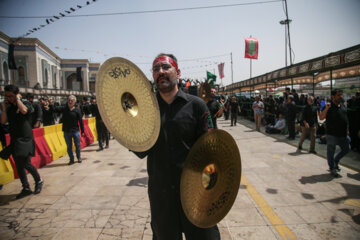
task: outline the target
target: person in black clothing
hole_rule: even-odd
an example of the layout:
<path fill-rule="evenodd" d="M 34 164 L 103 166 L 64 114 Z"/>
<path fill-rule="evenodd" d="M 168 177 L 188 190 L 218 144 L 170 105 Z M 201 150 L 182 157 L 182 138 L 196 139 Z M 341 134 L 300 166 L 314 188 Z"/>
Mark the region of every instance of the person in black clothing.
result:
<path fill-rule="evenodd" d="M 235 96 L 234 95 L 231 99 L 230 106 L 229 110 L 231 114 L 231 126 L 235 125 L 236 127 L 238 113 L 242 111 L 241 110 L 238 102 Z"/>
<path fill-rule="evenodd" d="M 96 118 L 96 127 L 98 136 L 98 140 L 99 148 L 95 151 L 102 151 L 104 148 L 104 141 L 105 143 L 105 148 L 109 148 L 109 137 L 110 139 L 109 133 L 105 125 L 99 112 L 98 107 L 96 102 L 96 98 L 97 97 L 93 96 L 91 98 L 91 104 L 89 107 L 89 111 L 91 112 L 92 116 Z"/>
<path fill-rule="evenodd" d="M 82 162 L 80 152 L 81 150 L 80 139 L 79 124 L 81 131 L 81 135 L 84 136 L 84 128 L 80 109 L 75 107 L 76 97 L 72 95 L 69 95 L 67 105 L 64 106 L 54 107 L 54 111 L 62 113 L 62 121 L 63 125 L 62 129 L 64 133 L 64 137 L 67 145 L 67 150 L 70 160 L 68 164 L 70 165 L 74 164 L 74 157 L 72 147 L 72 141 L 74 140 L 76 151 L 76 156 L 80 164 Z"/>
<path fill-rule="evenodd" d="M 143 157 L 147 156 L 148 186 L 151 214 L 151 226 L 153 233 L 153 239 L 158 240 L 175 240 L 182 239 L 182 233 L 183 231 L 187 240 L 215 240 L 220 239 L 220 235 L 217 225 L 210 228 L 199 228 L 192 224 L 186 217 L 182 208 L 180 197 L 180 179 L 185 160 L 191 148 L 198 138 L 213 127 L 209 111 L 204 101 L 198 97 L 185 93 L 177 87 L 177 81 L 180 76 L 180 71 L 177 66 L 177 60 L 172 54 L 160 54 L 155 59 L 153 63 L 153 78 L 158 90 L 156 95 L 160 110 L 161 126 L 159 136 L 155 144 L 150 150 L 140 153 L 136 153 L 139 157 Z"/>
<path fill-rule="evenodd" d="M 360 152 L 360 92 L 357 92 L 352 98 L 347 101 L 347 105 L 348 113 L 347 111 L 349 123 L 349 133 L 351 140 L 351 148 L 352 150 Z"/>
<path fill-rule="evenodd" d="M 43 121 L 43 126 L 48 126 L 53 125 L 55 124 L 54 107 L 50 98 L 47 100 L 43 97 L 39 99 L 43 116 L 42 123 Z"/>
<path fill-rule="evenodd" d="M 289 135 L 286 139 L 293 140 L 295 139 L 295 122 L 297 110 L 296 107 L 294 100 L 294 97 L 291 95 L 289 95 L 287 99 L 286 108 L 286 120 L 288 128 Z"/>
<path fill-rule="evenodd" d="M 331 91 L 331 95 L 332 99 L 331 102 L 327 102 L 325 105 L 325 109 L 320 113 L 320 120 L 326 119 L 326 131 L 327 153 L 327 157 L 330 173 L 335 177 L 340 177 L 340 175 L 336 172 L 340 171 L 339 164 L 342 157 L 346 155 L 349 151 L 349 144 L 350 142 L 348 136 L 348 120 L 346 108 L 342 102 L 343 98 L 342 99 L 343 92 L 339 89 L 335 89 Z M 340 145 L 341 151 L 334 156 L 336 148 L 336 145 Z"/>
<path fill-rule="evenodd" d="M 89 118 L 91 113 L 89 107 L 90 105 L 88 101 L 88 97 L 84 96 L 82 99 L 82 104 L 80 106 L 82 114 L 83 117 L 88 118 Z"/>
<path fill-rule="evenodd" d="M 41 107 L 39 103 L 35 103 L 34 100 L 34 95 L 30 93 L 28 93 L 27 96 L 27 100 L 31 103 L 34 110 L 31 115 L 31 120 L 32 128 L 39 128 L 42 118 L 42 111 Z"/>
<path fill-rule="evenodd" d="M 217 124 L 217 118 L 222 116 L 223 110 L 224 109 L 223 105 L 218 102 L 218 101 L 214 99 L 216 95 L 216 90 L 215 88 L 211 88 L 211 92 L 210 96 L 212 98 L 207 102 L 207 106 L 210 112 L 212 117 L 212 121 L 213 123 L 214 129 L 218 129 Z"/>
<path fill-rule="evenodd" d="M 316 154 L 315 147 L 316 130 L 317 116 L 317 110 L 316 106 L 313 105 L 314 101 L 314 100 L 313 96 L 309 96 L 307 100 L 307 104 L 304 109 L 302 115 L 302 119 L 300 123 L 301 127 L 301 132 L 302 132 L 300 140 L 298 144 L 298 151 L 302 151 L 302 145 L 307 135 L 310 135 L 310 146 L 309 153 L 313 153 Z"/>
<path fill-rule="evenodd" d="M 44 182 L 41 178 L 36 168 L 31 163 L 31 159 L 35 154 L 35 143 L 32 130 L 31 121 L 31 114 L 33 110 L 31 103 L 27 101 L 22 101 L 21 98 L 18 87 L 13 85 L 6 85 L 4 89 L 5 91 L 5 99 L 2 106 L 1 124 L 9 123 L 10 141 L 10 145 L 1 152 L 1 157 L 7 159 L 12 154 L 20 180 L 22 184 L 22 191 L 15 197 L 18 199 L 32 194 L 26 174 L 25 169 L 33 176 L 35 183 L 35 187 L 34 194 L 40 194 Z"/>

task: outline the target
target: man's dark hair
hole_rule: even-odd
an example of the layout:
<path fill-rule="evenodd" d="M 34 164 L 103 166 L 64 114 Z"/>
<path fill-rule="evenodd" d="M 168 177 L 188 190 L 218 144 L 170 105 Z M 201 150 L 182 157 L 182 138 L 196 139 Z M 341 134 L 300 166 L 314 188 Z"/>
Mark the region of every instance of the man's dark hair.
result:
<path fill-rule="evenodd" d="M 84 101 L 88 101 L 88 97 L 85 96 L 81 99 Z"/>
<path fill-rule="evenodd" d="M 17 86 L 13 85 L 6 85 L 4 89 L 6 91 L 11 92 L 15 94 L 18 94 L 19 92 L 19 88 Z"/>
<path fill-rule="evenodd" d="M 32 98 L 34 98 L 34 94 L 30 93 L 29 92 L 26 96 L 27 99 Z"/>
<path fill-rule="evenodd" d="M 91 100 L 96 99 L 96 96 L 91 96 Z"/>
<path fill-rule="evenodd" d="M 45 101 L 47 100 L 43 97 L 42 97 L 38 99 L 40 100 L 38 101 L 44 100 Z"/>
<path fill-rule="evenodd" d="M 177 59 L 173 54 L 171 54 L 161 53 L 157 55 L 156 58 L 160 57 L 161 56 L 167 56 L 171 58 L 178 64 Z"/>
<path fill-rule="evenodd" d="M 340 93 L 344 92 L 340 89 L 333 89 L 331 92 L 331 96 L 335 96 L 338 92 L 342 92 Z"/>
<path fill-rule="evenodd" d="M 286 92 L 287 90 L 290 91 L 290 89 L 291 88 L 287 87 L 285 88 Z"/>

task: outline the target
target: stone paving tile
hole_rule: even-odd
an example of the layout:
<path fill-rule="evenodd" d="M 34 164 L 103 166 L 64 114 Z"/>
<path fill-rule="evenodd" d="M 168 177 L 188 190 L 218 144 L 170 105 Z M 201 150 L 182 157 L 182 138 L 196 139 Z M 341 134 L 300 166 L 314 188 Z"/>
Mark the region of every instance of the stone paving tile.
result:
<path fill-rule="evenodd" d="M 88 210 L 80 210 L 76 211 L 70 220 L 66 222 L 64 228 L 103 228 L 109 219 L 112 214 L 114 210 L 113 209 L 105 210 L 96 210 L 90 209 Z"/>
<path fill-rule="evenodd" d="M 105 226 L 105 228 L 133 228 L 140 227 L 144 228 L 150 215 L 150 211 L 145 211 L 142 209 L 131 209 L 127 210 L 121 209 L 116 209 L 112 214 L 109 219 Z"/>
<path fill-rule="evenodd" d="M 360 235 L 359 236 L 359 231 L 355 230 L 352 226 L 345 222 L 336 222 L 330 223 L 326 222 L 324 223 L 310 224 L 311 228 L 322 238 L 320 239 L 345 240 L 343 239 L 350 240 L 358 240 Z"/>
<path fill-rule="evenodd" d="M 12 238 L 15 240 L 29 240 L 33 239 L 44 240 L 52 240 L 59 230 L 58 228 L 23 228 Z"/>
<path fill-rule="evenodd" d="M 98 240 L 136 240 L 143 239 L 144 233 L 144 228 L 114 228 L 108 229 L 110 228 L 104 228 L 99 236 Z"/>
<path fill-rule="evenodd" d="M 272 240 L 277 240 L 277 238 L 275 234 L 274 234 L 269 226 L 237 226 L 235 227 L 231 227 L 229 228 L 230 232 L 233 237 L 232 239 L 241 240 L 257 240 L 261 239 Z"/>
<path fill-rule="evenodd" d="M 102 229 L 92 228 L 72 228 L 71 230 L 64 228 L 57 233 L 53 239 L 56 240 L 61 240 L 78 239 L 95 240 L 99 239 L 98 238 L 101 233 Z"/>
<path fill-rule="evenodd" d="M 67 222 L 72 219 L 72 218 L 77 211 L 77 210 L 54 209 L 47 209 L 44 213 L 40 214 L 35 218 L 33 220 L 28 226 L 28 227 L 33 228 L 60 228 L 64 227 Z"/>

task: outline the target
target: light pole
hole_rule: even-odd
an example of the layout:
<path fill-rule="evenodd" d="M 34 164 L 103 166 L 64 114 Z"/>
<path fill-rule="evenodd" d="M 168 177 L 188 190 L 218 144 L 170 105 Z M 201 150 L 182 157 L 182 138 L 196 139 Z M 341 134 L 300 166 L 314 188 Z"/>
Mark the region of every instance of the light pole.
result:
<path fill-rule="evenodd" d="M 284 19 L 286 20 L 282 20 L 279 22 L 280 24 L 285 26 L 285 65 L 287 68 L 287 53 L 288 39 L 289 38 L 289 45 L 290 61 L 290 65 L 292 65 L 291 52 L 290 37 L 287 36 L 289 36 L 288 29 L 288 27 L 292 20 L 290 19 Z"/>
<path fill-rule="evenodd" d="M 286 19 L 281 21 L 280 20 L 280 24 L 285 25 L 285 40 L 287 44 L 287 38 L 288 40 L 289 51 L 290 61 L 290 66 L 292 66 L 292 53 L 290 37 L 290 33 L 289 26 L 292 20 L 290 19 L 289 19 L 288 15 L 287 0 L 283 0 L 285 4 L 285 11 Z M 287 62 L 286 60 L 286 64 L 287 66 Z M 286 57 L 287 59 L 287 54 Z"/>

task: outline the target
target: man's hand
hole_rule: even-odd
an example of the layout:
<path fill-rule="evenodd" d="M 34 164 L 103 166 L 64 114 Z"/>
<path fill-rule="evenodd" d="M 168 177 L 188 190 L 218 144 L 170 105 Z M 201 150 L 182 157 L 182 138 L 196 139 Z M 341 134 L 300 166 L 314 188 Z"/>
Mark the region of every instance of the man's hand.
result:
<path fill-rule="evenodd" d="M 305 123 L 305 127 L 307 128 L 311 128 L 310 127 L 308 123 Z"/>
<path fill-rule="evenodd" d="M 331 102 L 326 102 L 325 106 L 328 110 L 331 106 Z"/>

